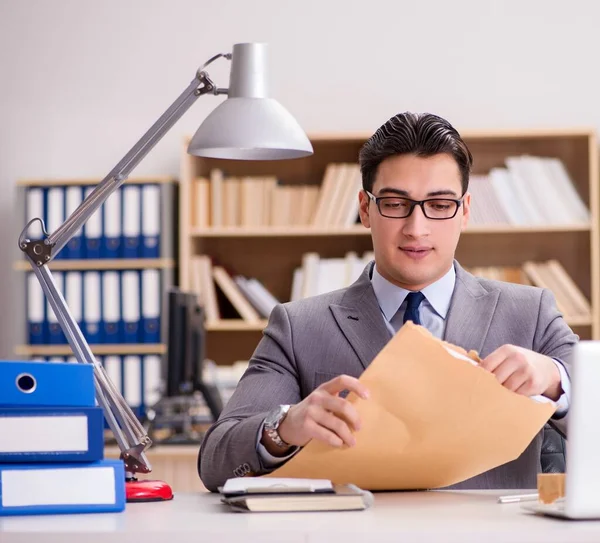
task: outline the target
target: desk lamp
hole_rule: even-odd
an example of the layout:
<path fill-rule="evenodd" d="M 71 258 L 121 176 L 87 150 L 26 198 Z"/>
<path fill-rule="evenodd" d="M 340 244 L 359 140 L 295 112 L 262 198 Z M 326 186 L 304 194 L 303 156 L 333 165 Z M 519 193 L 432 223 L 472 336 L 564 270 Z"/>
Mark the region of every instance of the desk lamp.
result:
<path fill-rule="evenodd" d="M 82 202 L 55 232 L 47 233 L 42 218 L 32 218 L 19 236 L 19 247 L 24 253 L 49 302 L 78 362 L 92 364 L 94 368 L 96 398 L 117 441 L 125 467 L 127 501 L 158 501 L 172 498 L 171 488 L 162 481 L 136 480 L 136 473 L 151 473 L 151 466 L 145 453 L 152 443 L 146 431 L 96 359 L 55 283 L 48 265 L 60 251 L 117 188 L 125 182 L 130 173 L 199 97 L 207 94 L 228 96 L 225 100 L 206 118 L 193 137 L 187 151 L 193 155 L 223 159 L 254 160 L 271 160 L 300 158 L 312 154 L 312 147 L 305 133 L 286 109 L 268 95 L 267 60 L 267 45 L 258 43 L 234 44 L 233 53 L 215 55 L 199 68 L 193 81 L 122 159 Z M 209 64 L 222 57 L 231 61 L 229 88 L 218 88 L 204 70 Z M 36 221 L 41 228 L 42 239 L 29 239 L 28 230 Z"/>

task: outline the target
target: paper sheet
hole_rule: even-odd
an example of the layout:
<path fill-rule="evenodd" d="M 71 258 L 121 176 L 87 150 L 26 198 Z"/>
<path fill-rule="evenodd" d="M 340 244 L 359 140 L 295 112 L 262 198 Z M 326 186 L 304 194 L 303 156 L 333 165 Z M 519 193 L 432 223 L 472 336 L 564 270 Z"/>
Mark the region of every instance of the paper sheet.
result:
<path fill-rule="evenodd" d="M 390 341 L 359 378 L 369 388 L 370 398 L 364 401 L 351 392 L 347 399 L 355 405 L 362 422 L 361 430 L 355 434 L 355 447 L 336 448 L 313 440 L 288 462 L 267 477 L 323 478 L 339 484 L 351 483 L 368 490 L 390 490 L 440 488 L 460 482 L 517 458 L 526 448 L 557 408 L 552 401 L 539 401 L 511 392 L 499 383 L 493 374 L 476 365 L 478 358 L 476 354 L 436 339 L 424 328 L 407 322 Z"/>

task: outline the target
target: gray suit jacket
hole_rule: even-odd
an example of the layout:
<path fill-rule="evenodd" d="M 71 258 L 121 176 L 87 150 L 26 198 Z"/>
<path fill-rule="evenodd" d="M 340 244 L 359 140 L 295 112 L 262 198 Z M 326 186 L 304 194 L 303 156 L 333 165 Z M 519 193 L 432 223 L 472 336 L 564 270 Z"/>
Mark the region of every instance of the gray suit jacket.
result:
<path fill-rule="evenodd" d="M 278 405 L 298 403 L 322 383 L 342 373 L 358 377 L 391 338 L 370 282 L 371 263 L 356 282 L 348 288 L 275 307 L 263 336 L 238 387 L 216 423 L 208 431 L 201 446 L 198 463 L 200 477 L 207 488 L 214 491 L 229 478 L 249 473 L 260 474 L 267 472 L 257 452 L 257 434 L 266 414 Z M 517 345 L 561 360 L 568 371 L 573 348 L 578 338 L 569 328 L 556 308 L 553 295 L 548 290 L 477 278 L 465 271 L 455 261 L 456 283 L 447 317 L 444 339 L 468 350 L 476 350 L 483 358 L 503 344 Z M 458 484 L 453 488 L 536 488 L 536 474 L 540 471 L 540 452 L 542 437 L 541 431 L 518 459 Z M 564 433 L 566 427 L 566 418 L 555 422 Z"/>

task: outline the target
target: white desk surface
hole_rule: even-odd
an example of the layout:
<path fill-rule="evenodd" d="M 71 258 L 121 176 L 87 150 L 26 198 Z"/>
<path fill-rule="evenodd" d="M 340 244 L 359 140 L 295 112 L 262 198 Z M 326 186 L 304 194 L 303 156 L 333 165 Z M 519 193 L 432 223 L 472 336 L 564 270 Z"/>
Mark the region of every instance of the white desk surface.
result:
<path fill-rule="evenodd" d="M 524 511 L 519 504 L 497 504 L 496 496 L 524 492 L 516 491 L 444 491 L 381 493 L 375 494 L 375 503 L 369 510 L 356 512 L 289 513 L 234 513 L 220 503 L 218 495 L 203 493 L 177 495 L 169 502 L 128 504 L 125 512 L 116 514 L 70 515 L 15 517 L 0 517 L 0 542 L 64 543 L 73 541 L 89 543 L 146 543 L 158 541 L 169 543 L 238 543 L 247 541 L 265 543 L 342 543 L 355 542 L 378 543 L 382 542 L 405 543 L 415 541 L 433 543 L 451 542 L 470 543 L 521 542 L 568 543 L 600 541 L 600 521 L 569 521 L 537 516 Z"/>

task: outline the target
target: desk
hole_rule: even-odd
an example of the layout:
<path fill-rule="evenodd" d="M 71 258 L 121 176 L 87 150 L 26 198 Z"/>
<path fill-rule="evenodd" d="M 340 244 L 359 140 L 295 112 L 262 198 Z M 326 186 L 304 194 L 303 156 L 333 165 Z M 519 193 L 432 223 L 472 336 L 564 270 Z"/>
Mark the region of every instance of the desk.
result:
<path fill-rule="evenodd" d="M 74 515 L 0 518 L 0 542 L 17 543 L 33 541 L 37 543 L 68 543 L 72 542 L 101 543 L 232 543 L 249 542 L 272 543 L 406 543 L 414 541 L 437 543 L 447 542 L 460 543 L 533 542 L 554 543 L 599 542 L 600 538 L 600 521 L 568 521 L 536 516 L 522 510 L 518 504 L 496 504 L 496 496 L 515 492 L 505 491 L 433 491 L 427 492 L 381 493 L 375 495 L 375 504 L 369 510 L 357 512 L 291 513 L 233 513 L 221 504 L 218 495 L 206 493 L 177 494 L 172 502 L 128 504 L 125 513 L 116 514 Z"/>

